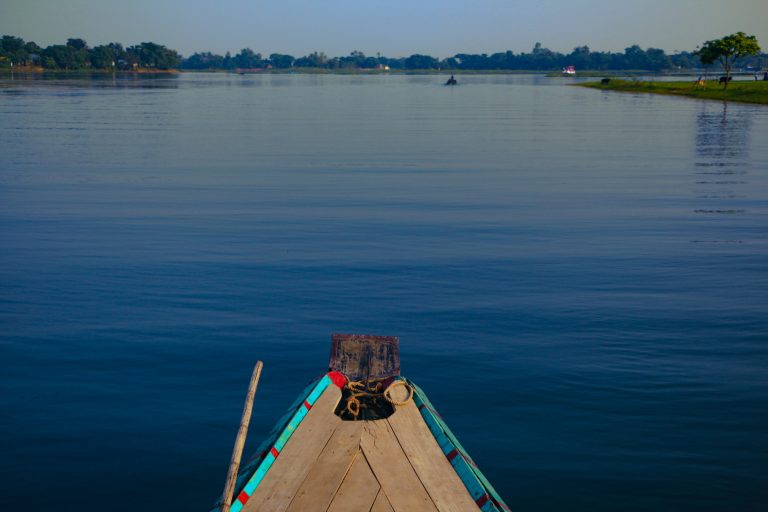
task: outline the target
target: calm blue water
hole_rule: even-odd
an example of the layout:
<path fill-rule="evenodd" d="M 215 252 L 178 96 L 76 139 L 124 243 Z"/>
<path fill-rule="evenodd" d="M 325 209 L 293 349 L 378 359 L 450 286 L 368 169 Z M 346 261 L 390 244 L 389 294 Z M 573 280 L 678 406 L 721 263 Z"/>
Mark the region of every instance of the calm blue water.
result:
<path fill-rule="evenodd" d="M 768 499 L 768 108 L 564 87 L 564 80 L 532 76 L 461 76 L 459 88 L 442 88 L 442 76 L 384 76 L 186 75 L 156 79 L 0 80 L 0 510 L 91 510 L 96 499 L 110 510 L 207 510 L 221 491 L 252 364 L 260 357 L 265 363 L 248 445 L 252 449 L 303 387 L 326 367 L 331 331 L 400 335 L 403 373 L 421 385 L 462 442 L 514 511 L 759 511 Z"/>

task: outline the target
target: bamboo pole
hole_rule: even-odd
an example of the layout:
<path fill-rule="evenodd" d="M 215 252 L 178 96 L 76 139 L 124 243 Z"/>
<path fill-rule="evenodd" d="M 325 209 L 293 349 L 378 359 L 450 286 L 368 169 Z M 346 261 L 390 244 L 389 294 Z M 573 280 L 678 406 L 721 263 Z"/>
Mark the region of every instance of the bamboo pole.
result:
<path fill-rule="evenodd" d="M 252 375 L 242 414 L 240 425 L 233 450 L 225 486 L 222 498 L 220 512 L 229 512 L 231 505 L 235 488 L 236 481 L 239 469 L 243 450 L 252 412 L 252 408 L 261 372 L 263 365 L 262 361 L 258 361 L 255 366 Z"/>

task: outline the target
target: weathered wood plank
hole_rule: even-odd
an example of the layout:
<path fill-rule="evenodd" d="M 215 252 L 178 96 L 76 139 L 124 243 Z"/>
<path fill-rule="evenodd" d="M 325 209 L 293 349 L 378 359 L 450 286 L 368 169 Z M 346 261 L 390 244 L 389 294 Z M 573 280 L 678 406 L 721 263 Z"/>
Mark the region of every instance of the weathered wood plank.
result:
<path fill-rule="evenodd" d="M 243 512 L 282 512 L 286 510 L 294 496 L 333 433 L 342 422 L 333 412 L 341 397 L 341 389 L 331 384 L 317 400 L 297 429 L 290 438 L 261 482 L 243 508 Z"/>
<path fill-rule="evenodd" d="M 361 443 L 361 448 L 381 487 L 396 512 L 437 512 L 437 509 L 404 453 L 388 421 L 375 421 L 365 422 Z"/>
<path fill-rule="evenodd" d="M 374 475 L 363 454 L 359 452 L 356 457 L 333 500 L 327 512 L 364 512 L 370 510 L 380 490 L 380 486 Z"/>
<path fill-rule="evenodd" d="M 359 449 L 363 422 L 351 421 L 343 421 L 336 429 L 323 450 L 313 465 L 289 506 L 286 512 L 325 512 L 333 499 L 352 464 Z"/>
<path fill-rule="evenodd" d="M 369 512 L 395 512 L 391 505 L 384 492 L 380 491 Z"/>
<path fill-rule="evenodd" d="M 339 371 L 353 381 L 372 379 L 379 379 L 400 375 L 399 341 L 397 337 L 347 334 L 333 334 L 329 366 L 330 371 Z"/>
<path fill-rule="evenodd" d="M 404 405 L 396 407 L 396 412 L 387 419 L 404 452 L 429 495 L 440 512 L 453 512 L 476 511 L 478 507 L 464 485 L 427 426 L 413 400 Z M 401 401 L 407 398 L 408 393 L 404 387 L 393 387 L 391 393 L 393 399 Z"/>

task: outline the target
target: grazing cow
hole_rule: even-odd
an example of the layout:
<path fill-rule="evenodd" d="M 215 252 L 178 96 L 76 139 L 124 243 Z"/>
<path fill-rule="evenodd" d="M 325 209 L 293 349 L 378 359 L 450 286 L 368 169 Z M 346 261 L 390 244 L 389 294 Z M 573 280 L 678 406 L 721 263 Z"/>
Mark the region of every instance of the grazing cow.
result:
<path fill-rule="evenodd" d="M 728 82 L 732 81 L 733 77 L 731 76 L 724 76 L 719 78 L 719 84 L 725 84 Z"/>
<path fill-rule="evenodd" d="M 700 77 L 699 77 L 696 82 L 695 85 L 696 89 L 706 89 L 706 81 L 704 78 Z"/>
<path fill-rule="evenodd" d="M 609 78 L 603 78 L 601 81 L 601 85 L 605 85 L 609 84 L 611 79 Z"/>

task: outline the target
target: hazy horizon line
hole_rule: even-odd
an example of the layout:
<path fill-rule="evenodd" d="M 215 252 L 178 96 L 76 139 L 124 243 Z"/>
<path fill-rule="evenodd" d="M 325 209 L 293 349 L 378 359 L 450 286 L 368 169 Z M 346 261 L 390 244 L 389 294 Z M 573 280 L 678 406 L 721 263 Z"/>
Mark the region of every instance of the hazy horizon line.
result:
<path fill-rule="evenodd" d="M 299 52 L 295 51 L 275 50 L 261 50 L 248 45 L 238 48 L 225 50 L 215 49 L 180 50 L 170 44 L 157 40 L 150 39 L 138 40 L 132 43 L 126 43 L 115 40 L 93 43 L 83 36 L 71 36 L 63 40 L 42 44 L 33 39 L 28 39 L 22 36 L 13 34 L 0 34 L 0 36 L 6 36 L 19 37 L 27 43 L 32 42 L 43 48 L 54 45 L 66 44 L 67 39 L 82 39 L 87 43 L 89 48 L 113 43 L 120 44 L 125 48 L 143 43 L 152 43 L 161 45 L 178 52 L 183 58 L 196 53 L 208 53 L 224 55 L 227 53 L 234 54 L 246 48 L 263 55 L 277 54 L 302 56 L 314 53 L 323 53 L 329 57 L 340 56 L 348 56 L 355 52 L 361 51 L 366 57 L 379 56 L 391 58 L 404 58 L 414 55 L 426 55 L 438 58 L 446 58 L 453 57 L 459 54 L 490 55 L 501 53 L 512 52 L 516 54 L 531 53 L 537 44 L 541 44 L 542 48 L 566 55 L 576 48 L 587 46 L 591 52 L 610 53 L 620 53 L 634 46 L 638 46 L 644 50 L 653 49 L 660 49 L 671 55 L 678 53 L 688 52 L 692 53 L 699 47 L 701 43 L 690 49 L 675 49 L 671 50 L 652 45 L 645 46 L 637 42 L 626 45 L 619 49 L 597 49 L 587 43 L 574 45 L 565 51 L 553 48 L 540 41 L 535 41 L 528 50 L 516 50 L 508 49 L 475 51 L 469 50 L 459 50 L 452 53 L 439 54 L 422 51 L 414 51 L 408 54 L 388 55 L 384 52 L 378 51 L 363 51 L 356 48 L 344 53 L 333 55 L 329 52 L 319 49 Z M 766 53 L 761 48 L 761 54 Z"/>

